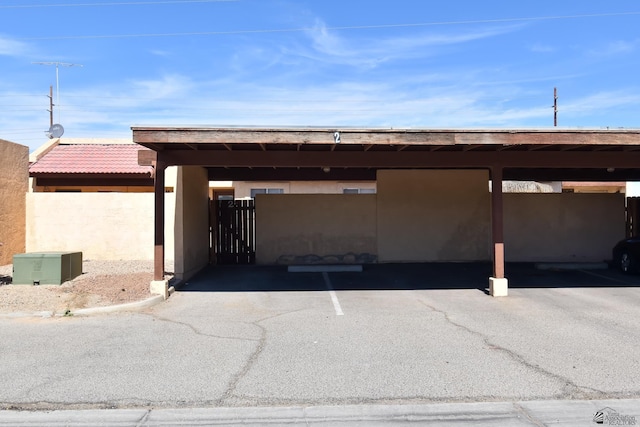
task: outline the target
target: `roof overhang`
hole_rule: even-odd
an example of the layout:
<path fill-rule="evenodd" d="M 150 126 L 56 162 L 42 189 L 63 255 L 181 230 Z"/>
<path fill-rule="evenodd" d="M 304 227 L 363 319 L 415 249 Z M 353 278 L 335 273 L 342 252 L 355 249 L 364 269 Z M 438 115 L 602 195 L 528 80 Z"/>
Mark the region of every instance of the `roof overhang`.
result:
<path fill-rule="evenodd" d="M 468 168 L 502 168 L 506 179 L 539 180 L 609 181 L 640 180 L 640 129 L 414 129 L 326 127 L 299 127 L 277 128 L 254 127 L 166 126 L 133 126 L 133 141 L 155 152 L 154 161 L 164 166 L 179 165 L 194 165 L 206 167 L 212 180 L 316 180 L 320 179 L 361 180 L 374 179 L 377 169 Z"/>

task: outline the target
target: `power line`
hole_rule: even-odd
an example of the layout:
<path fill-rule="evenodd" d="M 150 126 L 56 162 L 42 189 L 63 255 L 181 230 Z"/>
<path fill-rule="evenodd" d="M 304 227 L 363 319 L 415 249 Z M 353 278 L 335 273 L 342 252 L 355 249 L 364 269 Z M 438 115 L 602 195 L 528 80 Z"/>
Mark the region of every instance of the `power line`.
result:
<path fill-rule="evenodd" d="M 476 20 L 449 21 L 417 23 L 393 24 L 323 27 L 323 29 L 331 31 L 352 30 L 386 29 L 395 28 L 409 28 L 435 26 L 504 23 L 519 22 L 590 18 L 605 17 L 630 16 L 640 15 L 640 12 L 620 12 L 618 13 L 584 14 L 580 15 L 565 15 L 534 17 L 507 18 Z M 276 29 L 242 30 L 217 31 L 163 33 L 130 34 L 63 36 L 50 36 L 38 37 L 18 38 L 15 40 L 57 40 L 80 39 L 137 38 L 166 37 L 200 36 L 221 35 L 259 34 L 305 32 L 317 30 L 317 27 L 304 27 L 302 28 Z"/>
<path fill-rule="evenodd" d="M 363 98 L 341 99 L 315 98 L 251 98 L 250 105 L 261 104 L 282 103 L 291 104 L 295 103 L 302 104 L 324 103 L 329 102 L 336 104 L 347 104 L 368 103 L 385 104 L 415 102 L 433 102 L 434 97 L 425 97 L 397 98 Z M 171 98 L 143 97 L 108 96 L 66 95 L 66 98 L 90 99 L 95 100 L 98 96 L 100 100 L 109 99 L 113 99 L 129 101 L 159 101 L 170 102 L 172 106 L 189 108 L 193 107 L 193 103 L 188 103 L 180 104 L 175 101 L 182 101 L 184 97 Z M 477 95 L 479 99 L 501 101 L 506 103 L 526 99 L 543 99 L 546 94 L 540 93 L 541 94 L 515 95 L 510 98 L 506 99 L 504 95 L 498 94 Z M 86 106 L 92 107 L 121 108 L 121 106 L 104 103 L 81 104 L 77 102 L 75 103 L 64 103 L 65 106 L 82 108 Z M 234 104 L 243 105 L 245 101 L 228 98 L 217 98 L 215 104 Z"/>
<path fill-rule="evenodd" d="M 164 1 L 150 1 L 146 2 L 142 1 L 128 2 L 89 3 L 73 4 L 60 4 L 16 5 L 6 5 L 0 6 L 0 9 L 36 8 L 69 7 L 87 7 L 118 6 L 141 5 L 177 4 L 192 3 L 207 3 L 230 2 L 237 2 L 241 0 L 166 0 Z"/>
<path fill-rule="evenodd" d="M 33 94 L 14 94 L 6 95 L 0 94 L 0 97 L 20 98 L 23 97 L 45 97 L 48 95 L 40 94 L 37 95 Z"/>

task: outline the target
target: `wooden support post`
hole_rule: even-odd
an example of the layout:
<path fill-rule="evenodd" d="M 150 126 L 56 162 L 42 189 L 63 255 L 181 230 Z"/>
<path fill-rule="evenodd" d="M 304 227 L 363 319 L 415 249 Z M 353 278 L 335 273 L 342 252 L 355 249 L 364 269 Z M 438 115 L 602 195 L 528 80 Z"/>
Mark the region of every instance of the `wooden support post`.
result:
<path fill-rule="evenodd" d="M 491 168 L 492 190 L 491 198 L 492 204 L 491 214 L 492 216 L 492 232 L 494 268 L 494 278 L 504 278 L 504 248 L 503 225 L 503 203 L 502 180 L 502 169 L 498 167 Z"/>
<path fill-rule="evenodd" d="M 505 277 L 504 242 L 503 205 L 503 193 L 502 189 L 503 175 L 503 171 L 501 166 L 495 166 L 491 168 L 491 183 L 492 181 L 491 202 L 492 233 L 493 251 L 493 276 L 490 280 L 490 294 L 493 296 L 507 296 L 508 290 L 508 283 Z"/>
<path fill-rule="evenodd" d="M 164 269 L 165 256 L 164 252 L 165 238 L 164 232 L 165 212 L 165 165 L 159 162 L 155 162 L 154 187 L 155 198 L 154 209 L 154 271 L 154 281 L 160 281 L 164 280 Z"/>

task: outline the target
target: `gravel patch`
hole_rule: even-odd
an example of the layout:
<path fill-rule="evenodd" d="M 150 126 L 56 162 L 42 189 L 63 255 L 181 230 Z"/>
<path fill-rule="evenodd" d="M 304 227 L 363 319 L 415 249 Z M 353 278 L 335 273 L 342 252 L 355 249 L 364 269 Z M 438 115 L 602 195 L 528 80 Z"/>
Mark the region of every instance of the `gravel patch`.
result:
<path fill-rule="evenodd" d="M 141 260 L 109 261 L 83 260 L 83 275 L 59 285 L 16 285 L 10 284 L 13 271 L 12 264 L 0 266 L 0 313 L 24 313 L 44 311 L 60 313 L 75 309 L 106 306 L 143 300 L 152 296 L 149 292 L 149 286 L 153 276 L 153 261 Z M 171 280 L 174 273 L 167 273 L 166 278 Z M 167 270 L 172 271 L 173 265 L 167 265 Z"/>

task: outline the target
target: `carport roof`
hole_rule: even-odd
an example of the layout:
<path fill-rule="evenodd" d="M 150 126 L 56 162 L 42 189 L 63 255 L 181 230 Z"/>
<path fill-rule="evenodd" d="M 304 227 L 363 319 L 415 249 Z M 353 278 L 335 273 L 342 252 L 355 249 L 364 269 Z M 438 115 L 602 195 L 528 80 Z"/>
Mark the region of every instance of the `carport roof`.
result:
<path fill-rule="evenodd" d="M 207 126 L 140 126 L 132 126 L 133 141 L 156 152 L 158 162 L 164 165 L 200 165 L 208 168 L 211 179 L 251 180 L 334 179 L 375 179 L 376 169 L 455 168 L 502 168 L 506 179 L 564 180 L 585 181 L 619 181 L 640 179 L 637 167 L 640 163 L 640 129 L 445 129 L 322 127 L 229 127 Z"/>

